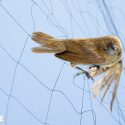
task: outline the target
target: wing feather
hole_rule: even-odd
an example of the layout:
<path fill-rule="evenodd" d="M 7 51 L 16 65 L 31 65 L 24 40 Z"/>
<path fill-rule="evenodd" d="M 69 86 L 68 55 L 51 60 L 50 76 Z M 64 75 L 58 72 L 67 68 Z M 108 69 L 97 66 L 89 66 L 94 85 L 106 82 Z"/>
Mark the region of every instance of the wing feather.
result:
<path fill-rule="evenodd" d="M 64 52 L 55 54 L 55 56 L 59 58 L 73 63 L 86 64 L 98 64 L 102 63 L 100 64 L 104 63 L 105 60 L 104 59 L 102 55 L 101 56 L 99 52 L 98 54 L 97 47 L 95 44 L 97 43 L 93 40 L 95 39 L 90 40 L 82 39 L 68 39 L 63 41 L 66 48 L 66 52 L 65 50 Z"/>
<path fill-rule="evenodd" d="M 115 71 L 115 77 L 114 82 L 115 80 L 114 87 L 112 95 L 112 98 L 110 106 L 110 110 L 112 111 L 112 107 L 117 93 L 117 91 L 119 84 L 121 73 L 123 68 L 123 64 L 121 60 L 117 65 Z"/>

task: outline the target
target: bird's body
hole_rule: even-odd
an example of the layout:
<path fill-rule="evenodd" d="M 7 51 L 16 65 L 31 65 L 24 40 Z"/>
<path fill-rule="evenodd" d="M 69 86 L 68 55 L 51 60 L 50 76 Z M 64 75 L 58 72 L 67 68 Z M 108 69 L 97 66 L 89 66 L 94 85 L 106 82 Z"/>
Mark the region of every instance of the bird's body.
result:
<path fill-rule="evenodd" d="M 79 39 L 56 39 L 46 34 L 38 32 L 37 32 L 33 34 L 33 38 L 32 39 L 36 41 L 38 43 L 42 45 L 42 46 L 34 48 L 32 50 L 37 53 L 54 53 L 56 57 L 68 61 L 73 65 L 84 64 L 90 64 L 105 65 L 109 65 L 116 62 L 120 60 L 122 56 L 122 49 L 120 41 L 116 36 L 107 36 L 95 38 Z M 110 48 L 110 43 L 112 46 L 112 44 L 116 46 L 117 52 L 115 53 L 113 53 L 109 50 L 111 49 L 107 50 L 109 45 L 109 48 Z"/>
<path fill-rule="evenodd" d="M 95 77 L 103 73 L 104 73 L 107 75 L 102 79 L 96 82 L 92 89 L 94 95 L 98 95 L 99 92 L 103 89 L 107 87 L 107 88 L 105 91 L 104 96 L 106 95 L 107 91 L 110 87 L 114 80 L 115 84 L 115 85 L 111 103 L 111 111 L 112 109 L 112 105 L 114 101 L 114 99 L 116 95 L 117 90 L 121 72 L 123 67 L 122 62 L 122 53 L 123 55 L 122 45 L 118 37 L 114 36 L 107 36 L 95 38 L 91 38 L 73 39 L 57 39 L 44 33 L 38 32 L 34 32 L 32 38 L 35 41 L 42 46 L 38 47 L 34 47 L 32 50 L 33 52 L 38 53 L 54 53 L 56 57 L 62 59 L 71 63 L 71 66 L 75 66 L 80 64 L 87 65 L 85 64 L 92 65 L 96 65 L 100 67 L 99 69 L 94 70 L 93 71 L 94 67 L 90 68 L 88 72 L 90 76 Z M 81 68 L 76 67 L 79 69 Z"/>
<path fill-rule="evenodd" d="M 55 56 L 57 57 L 65 60 L 71 62 L 71 64 L 89 64 L 104 65 L 108 65 L 116 62 L 120 59 L 122 54 L 122 50 L 118 50 L 120 51 L 120 55 L 119 56 L 114 54 L 108 54 L 111 52 L 107 52 L 106 49 L 106 45 L 115 39 L 118 39 L 115 37 L 111 36 L 107 36 L 105 37 L 94 38 L 82 39 L 72 39 L 62 40 L 66 49 L 66 50 L 60 53 L 56 53 Z M 119 42 L 117 43 L 119 47 L 120 48 L 121 48 Z"/>

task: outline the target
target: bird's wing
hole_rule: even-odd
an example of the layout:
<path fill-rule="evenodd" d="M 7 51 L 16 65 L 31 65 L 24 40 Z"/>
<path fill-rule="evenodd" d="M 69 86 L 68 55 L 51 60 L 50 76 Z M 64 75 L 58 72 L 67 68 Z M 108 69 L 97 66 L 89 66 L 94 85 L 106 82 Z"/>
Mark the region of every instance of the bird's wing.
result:
<path fill-rule="evenodd" d="M 55 56 L 61 59 L 68 61 L 72 63 L 81 64 L 82 63 L 87 64 L 91 63 L 91 61 L 82 55 L 74 53 L 72 53 L 68 51 L 63 51 L 65 52 L 55 54 Z"/>
<path fill-rule="evenodd" d="M 116 96 L 119 83 L 121 74 L 123 67 L 123 63 L 121 60 L 120 62 L 116 64 L 115 74 L 114 83 L 114 87 L 112 95 L 111 105 L 110 106 L 110 110 L 112 111 L 113 102 L 114 102 Z"/>
<path fill-rule="evenodd" d="M 97 50 L 97 48 L 94 41 L 91 41 L 87 40 L 89 41 L 79 39 L 75 40 L 71 39 L 73 40 L 67 39 L 69 40 L 65 40 L 64 42 L 65 48 L 66 46 L 66 51 L 63 51 L 65 52 L 55 54 L 55 56 L 61 59 L 71 62 L 83 64 L 100 64 L 104 63 L 105 60 L 104 59 Z"/>
<path fill-rule="evenodd" d="M 91 90 L 94 95 L 95 96 L 99 95 L 100 92 L 104 90 L 104 92 L 101 100 L 103 101 L 103 100 L 110 88 L 113 83 L 114 83 L 113 94 L 112 92 L 112 97 L 110 105 L 110 109 L 112 112 L 112 107 L 116 96 L 118 87 L 121 74 L 123 67 L 122 61 L 119 61 L 119 62 L 112 65 L 111 66 L 105 73 L 105 76 L 100 80 L 96 82 L 93 86 Z"/>

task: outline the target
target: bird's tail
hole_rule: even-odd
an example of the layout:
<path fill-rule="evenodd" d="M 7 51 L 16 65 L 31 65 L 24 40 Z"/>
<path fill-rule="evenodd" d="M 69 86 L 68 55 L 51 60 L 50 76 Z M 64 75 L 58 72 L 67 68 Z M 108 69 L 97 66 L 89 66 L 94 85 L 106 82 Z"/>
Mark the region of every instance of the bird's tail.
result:
<path fill-rule="evenodd" d="M 37 43 L 41 45 L 42 46 L 32 48 L 32 52 L 39 53 L 59 53 L 65 51 L 65 47 L 63 42 L 60 40 L 48 35 L 49 34 L 47 34 L 40 32 L 33 32 L 32 39 L 33 40 L 37 42 Z"/>

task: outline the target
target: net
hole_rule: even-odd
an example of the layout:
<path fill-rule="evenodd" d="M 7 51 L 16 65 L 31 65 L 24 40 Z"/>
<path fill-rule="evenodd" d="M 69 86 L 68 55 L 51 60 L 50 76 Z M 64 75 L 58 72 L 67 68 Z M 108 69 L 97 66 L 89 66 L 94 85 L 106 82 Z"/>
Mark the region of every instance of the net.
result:
<path fill-rule="evenodd" d="M 35 44 L 31 39 L 32 32 L 37 31 L 41 31 L 58 38 L 82 38 L 102 36 L 109 34 L 113 34 L 119 36 L 122 42 L 124 40 L 124 32 L 123 28 L 124 24 L 124 12 L 125 12 L 123 0 L 116 1 L 110 0 L 111 1 L 97 0 L 88 0 L 84 1 L 80 0 L 32 0 L 23 1 L 10 0 L 12 1 L 2 0 L 0 2 L 0 35 L 0 55 L 1 59 L 0 64 L 0 75 L 1 73 L 0 82 L 0 115 L 4 115 L 4 122 L 0 122 L 0 124 L 7 125 L 45 125 L 43 124 L 50 125 L 96 125 L 104 124 L 125 125 L 125 103 L 124 98 L 125 92 L 123 71 L 116 100 L 113 107 L 113 112 L 110 112 L 109 108 L 112 90 L 108 94 L 102 103 L 100 97 L 94 98 L 90 90 L 94 82 L 89 80 L 84 76 L 80 76 L 73 80 L 73 75 L 79 71 L 70 67 L 68 63 L 58 59 L 50 54 L 35 54 L 31 52 L 31 48 L 35 46 Z M 121 43 L 124 45 L 124 42 Z"/>

